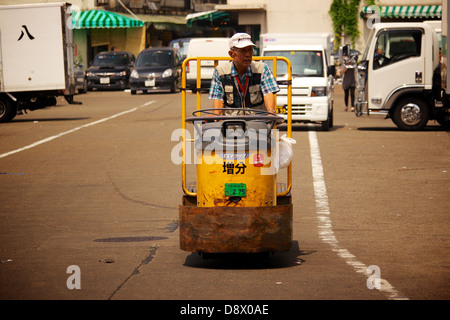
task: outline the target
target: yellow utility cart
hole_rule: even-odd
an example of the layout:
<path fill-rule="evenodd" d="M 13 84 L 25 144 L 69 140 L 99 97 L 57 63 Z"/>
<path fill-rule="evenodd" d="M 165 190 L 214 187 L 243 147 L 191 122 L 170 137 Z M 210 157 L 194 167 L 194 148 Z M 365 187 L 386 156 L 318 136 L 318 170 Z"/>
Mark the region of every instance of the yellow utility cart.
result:
<path fill-rule="evenodd" d="M 201 109 L 200 90 L 197 90 L 197 109 L 189 118 L 186 114 L 186 72 L 182 74 L 182 186 L 184 194 L 179 208 L 180 248 L 185 251 L 204 253 L 257 253 L 289 250 L 292 243 L 292 227 L 293 209 L 291 197 L 292 173 L 292 163 L 287 167 L 285 176 L 286 183 L 277 182 L 278 170 L 277 160 L 278 152 L 277 144 L 278 136 L 277 125 L 283 123 L 284 119 L 264 111 L 249 109 L 224 108 L 222 114 L 232 111 L 232 115 L 217 115 L 212 111 L 218 109 Z M 277 61 L 281 60 L 287 63 L 289 72 L 287 81 L 279 84 L 288 90 L 288 104 L 287 137 L 292 137 L 291 120 L 291 66 L 288 59 L 281 57 L 254 57 L 254 60 L 272 60 L 275 77 Z M 187 184 L 186 148 L 188 143 L 193 144 L 195 152 L 196 182 Z M 219 60 L 231 60 L 227 58 L 206 57 L 186 58 L 182 70 L 186 70 L 186 64 L 191 60 L 197 60 L 197 75 L 201 75 L 200 68 L 202 60 L 214 60 L 216 67 Z M 195 139 L 187 139 L 186 126 L 189 122 L 195 127 Z M 200 78 L 197 78 L 197 88 L 200 89 Z"/>

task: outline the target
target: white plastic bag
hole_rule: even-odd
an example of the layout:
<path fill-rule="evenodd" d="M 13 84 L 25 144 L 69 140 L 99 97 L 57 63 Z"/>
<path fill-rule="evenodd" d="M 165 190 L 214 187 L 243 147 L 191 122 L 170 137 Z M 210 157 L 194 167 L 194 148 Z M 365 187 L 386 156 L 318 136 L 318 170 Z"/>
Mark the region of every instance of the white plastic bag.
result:
<path fill-rule="evenodd" d="M 284 135 L 280 137 L 278 155 L 279 153 L 279 169 L 285 168 L 288 167 L 291 162 L 293 158 L 293 144 L 296 144 L 296 141 L 292 138 L 288 138 L 286 134 L 284 134 Z"/>

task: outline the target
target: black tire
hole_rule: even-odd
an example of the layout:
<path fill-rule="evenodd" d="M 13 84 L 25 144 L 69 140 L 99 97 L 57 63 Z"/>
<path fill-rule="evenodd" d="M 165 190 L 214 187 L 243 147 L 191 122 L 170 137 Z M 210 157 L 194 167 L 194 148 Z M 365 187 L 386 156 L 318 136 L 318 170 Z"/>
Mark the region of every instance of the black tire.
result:
<path fill-rule="evenodd" d="M 322 132 L 323 131 L 329 131 L 333 126 L 333 107 L 328 114 L 328 118 L 327 120 L 322 122 L 321 125 Z"/>
<path fill-rule="evenodd" d="M 78 93 L 81 94 L 85 94 L 87 91 L 87 80 L 85 79 L 83 83 L 83 87 L 78 89 Z"/>
<path fill-rule="evenodd" d="M 48 106 L 56 106 L 57 104 L 57 98 L 55 97 L 48 97 L 47 100 L 48 102 Z"/>
<path fill-rule="evenodd" d="M 181 84 L 179 80 L 177 79 L 175 79 L 172 84 L 171 91 L 171 93 L 176 93 L 181 91 Z"/>
<path fill-rule="evenodd" d="M 426 103 L 423 100 L 413 97 L 401 99 L 397 104 L 396 102 L 395 108 L 392 114 L 392 119 L 393 121 L 399 129 L 407 131 L 413 131 L 420 130 L 424 128 L 428 122 L 430 113 L 429 109 Z"/>
<path fill-rule="evenodd" d="M 334 124 L 334 110 L 333 103 L 332 105 L 329 116 L 329 127 L 332 128 L 333 128 Z"/>
<path fill-rule="evenodd" d="M 13 102 L 8 100 L 8 98 L 6 98 L 0 97 L 0 123 L 3 123 L 11 121 L 16 115 L 17 113 L 17 107 L 16 103 Z"/>

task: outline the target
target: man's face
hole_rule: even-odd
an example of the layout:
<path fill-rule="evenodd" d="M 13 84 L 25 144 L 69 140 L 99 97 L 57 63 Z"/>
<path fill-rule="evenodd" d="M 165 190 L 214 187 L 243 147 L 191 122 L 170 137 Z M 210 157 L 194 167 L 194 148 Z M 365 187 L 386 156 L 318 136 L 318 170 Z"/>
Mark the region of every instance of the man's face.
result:
<path fill-rule="evenodd" d="M 253 55 L 253 46 L 247 46 L 249 47 L 239 48 L 234 48 L 230 51 L 230 55 L 233 59 L 236 66 L 247 67 L 251 64 Z"/>

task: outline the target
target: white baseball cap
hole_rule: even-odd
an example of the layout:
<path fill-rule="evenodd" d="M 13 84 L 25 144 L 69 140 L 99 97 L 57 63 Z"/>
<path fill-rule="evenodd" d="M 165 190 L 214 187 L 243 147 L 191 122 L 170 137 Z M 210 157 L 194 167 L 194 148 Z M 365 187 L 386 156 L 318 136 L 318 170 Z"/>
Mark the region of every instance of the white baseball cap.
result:
<path fill-rule="evenodd" d="M 257 46 L 252 42 L 250 34 L 245 33 L 237 33 L 231 37 L 229 41 L 229 47 L 231 48 L 235 47 L 238 48 L 242 48 L 250 46 Z"/>

